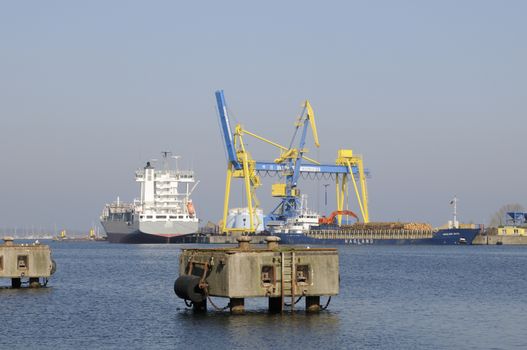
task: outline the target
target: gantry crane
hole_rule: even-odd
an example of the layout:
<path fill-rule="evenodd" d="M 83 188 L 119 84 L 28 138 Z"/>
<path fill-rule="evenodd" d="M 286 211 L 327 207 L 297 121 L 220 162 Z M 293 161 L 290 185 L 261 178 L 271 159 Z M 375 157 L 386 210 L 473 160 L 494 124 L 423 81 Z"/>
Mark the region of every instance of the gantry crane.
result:
<path fill-rule="evenodd" d="M 313 110 L 307 99 L 303 106 L 303 111 L 295 125 L 295 132 L 288 148 L 258 135 L 243 128 L 241 124 L 237 124 L 233 134 L 231 130 L 227 108 L 223 91 L 219 90 L 215 92 L 222 132 L 227 152 L 228 164 L 225 190 L 222 232 L 227 233 L 239 231 L 253 233 L 256 229 L 255 221 L 259 219 L 254 215 L 259 204 L 255 191 L 261 184 L 259 174 L 281 173 L 286 181 L 272 185 L 272 195 L 282 199 L 269 215 L 270 219 L 274 221 L 284 221 L 296 215 L 300 204 L 300 191 L 298 187 L 298 181 L 301 174 L 328 174 L 334 176 L 336 180 L 337 211 L 342 211 L 348 191 L 348 180 L 351 178 L 364 223 L 369 222 L 368 199 L 366 184 L 366 174 L 361 156 L 354 156 L 352 150 L 340 149 L 335 165 L 322 165 L 317 161 L 306 156 L 305 146 L 308 126 L 311 126 L 314 142 L 319 147 L 318 135 Z M 233 178 L 240 178 L 244 180 L 245 191 L 249 215 L 249 228 L 227 228 L 227 218 L 229 203 L 231 182 Z M 245 134 L 278 148 L 281 152 L 280 157 L 273 162 L 266 162 L 254 161 L 245 147 L 243 140 Z M 294 142 L 300 128 L 301 132 L 298 147 L 294 147 Z M 341 215 L 338 215 L 338 224 L 341 224 Z"/>

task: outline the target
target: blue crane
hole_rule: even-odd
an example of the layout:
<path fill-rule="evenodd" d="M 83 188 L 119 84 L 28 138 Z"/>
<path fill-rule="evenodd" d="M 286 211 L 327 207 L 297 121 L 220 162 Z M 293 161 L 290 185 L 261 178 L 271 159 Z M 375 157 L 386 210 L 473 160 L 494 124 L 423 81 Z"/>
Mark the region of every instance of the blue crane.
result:
<path fill-rule="evenodd" d="M 259 202 L 255 194 L 255 189 L 261 185 L 259 174 L 278 173 L 284 175 L 285 183 L 277 183 L 272 185 L 272 196 L 280 198 L 280 203 L 269 213 L 269 218 L 274 221 L 284 221 L 296 215 L 300 206 L 300 191 L 298 187 L 298 182 L 301 174 L 333 174 L 336 180 L 337 210 L 343 211 L 344 199 L 348 190 L 348 179 L 352 181 L 364 222 L 369 222 L 368 201 L 366 183 L 366 172 L 363 166 L 362 157 L 354 155 L 352 150 L 342 149 L 338 151 L 338 156 L 335 165 L 324 165 L 306 156 L 305 146 L 308 127 L 311 127 L 315 145 L 319 147 L 318 135 L 313 110 L 307 99 L 304 104 L 303 112 L 296 122 L 294 133 L 288 148 L 242 128 L 241 124 L 236 125 L 234 134 L 231 130 L 227 108 L 223 91 L 219 90 L 215 93 L 223 137 L 227 152 L 228 164 L 224 203 L 222 232 L 226 233 L 240 231 L 255 232 L 255 211 L 259 206 Z M 245 190 L 249 213 L 249 229 L 241 228 L 226 228 L 226 222 L 229 205 L 230 190 L 232 178 L 243 178 L 245 185 Z M 245 148 L 242 135 L 248 135 L 272 145 L 280 150 L 280 157 L 273 162 L 254 161 Z M 299 130 L 301 130 L 298 146 L 294 147 L 295 140 Z M 341 219 L 339 215 L 339 224 Z"/>

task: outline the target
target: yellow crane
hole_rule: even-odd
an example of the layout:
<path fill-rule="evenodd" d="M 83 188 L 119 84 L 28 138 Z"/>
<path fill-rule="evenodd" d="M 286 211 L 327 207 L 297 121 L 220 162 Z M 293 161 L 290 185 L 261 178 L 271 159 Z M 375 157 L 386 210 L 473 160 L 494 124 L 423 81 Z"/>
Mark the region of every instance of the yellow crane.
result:
<path fill-rule="evenodd" d="M 336 165 L 322 165 L 317 161 L 306 156 L 305 142 L 308 127 L 311 126 L 315 146 L 320 147 L 313 109 L 307 99 L 303 105 L 303 111 L 295 124 L 296 129 L 290 147 L 286 147 L 243 128 L 241 124 L 236 125 L 234 133 L 231 132 L 224 95 L 222 90 L 216 92 L 216 96 L 221 125 L 227 152 L 228 164 L 225 191 L 223 217 L 221 230 L 223 233 L 238 232 L 254 233 L 256 229 L 255 221 L 259 224 L 255 213 L 260 204 L 254 191 L 262 184 L 257 172 L 275 173 L 285 174 L 285 183 L 274 184 L 272 190 L 272 196 L 282 198 L 279 204 L 268 216 L 273 220 L 285 220 L 295 215 L 299 204 L 299 191 L 297 184 L 301 173 L 330 174 L 336 176 L 337 210 L 342 212 L 348 192 L 348 179 L 352 181 L 364 222 L 369 222 L 368 199 L 366 184 L 366 175 L 361 156 L 353 155 L 352 150 L 339 150 Z M 249 214 L 249 228 L 227 228 L 227 221 L 231 184 L 233 178 L 240 178 L 244 179 L 246 197 Z M 273 146 L 280 150 L 280 155 L 273 163 L 256 161 L 251 156 L 244 146 L 243 135 L 248 135 Z M 295 137 L 299 129 L 302 130 L 298 147 L 293 147 Z M 337 220 L 341 223 L 341 214 Z"/>

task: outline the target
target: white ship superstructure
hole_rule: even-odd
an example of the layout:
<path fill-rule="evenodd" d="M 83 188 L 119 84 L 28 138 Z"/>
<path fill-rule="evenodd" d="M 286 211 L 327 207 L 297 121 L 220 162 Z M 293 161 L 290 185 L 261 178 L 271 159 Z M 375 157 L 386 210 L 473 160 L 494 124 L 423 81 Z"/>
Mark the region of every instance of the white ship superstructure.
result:
<path fill-rule="evenodd" d="M 141 184 L 141 198 L 136 204 L 136 212 L 139 218 L 139 230 L 144 233 L 168 237 L 183 235 L 197 232 L 198 224 L 198 219 L 190 196 L 198 183 L 195 180 L 193 171 L 176 169 L 174 170 L 168 168 L 168 162 L 169 152 L 163 152 L 163 169 L 157 170 L 148 162 L 145 168 L 136 172 L 136 181 Z"/>
<path fill-rule="evenodd" d="M 303 194 L 301 197 L 301 204 L 293 217 L 289 218 L 284 222 L 281 221 L 277 222 L 270 222 L 267 224 L 268 228 L 271 232 L 276 234 L 281 233 L 304 233 L 309 231 L 311 227 L 319 226 L 319 221 L 320 215 L 316 212 L 307 208 L 307 195 Z"/>
<path fill-rule="evenodd" d="M 171 156 L 171 152 L 163 152 L 162 169 L 156 169 L 149 161 L 144 168 L 135 172 L 136 181 L 140 183 L 140 199 L 136 199 L 133 204 L 125 203 L 118 201 L 111 204 L 107 204 L 101 216 L 101 221 L 110 242 L 121 243 L 178 243 L 177 237 L 198 232 L 199 221 L 194 206 L 190 197 L 199 182 L 195 180 L 193 171 L 187 170 L 179 170 L 176 163 L 175 170 L 169 167 L 170 160 L 180 158 L 176 156 Z"/>

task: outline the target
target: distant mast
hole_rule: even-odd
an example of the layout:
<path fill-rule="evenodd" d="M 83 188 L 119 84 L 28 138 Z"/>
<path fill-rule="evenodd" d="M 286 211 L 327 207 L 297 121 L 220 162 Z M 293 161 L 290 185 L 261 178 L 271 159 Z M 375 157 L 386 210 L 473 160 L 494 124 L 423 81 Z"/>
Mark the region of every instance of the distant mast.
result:
<path fill-rule="evenodd" d="M 168 160 L 169 156 L 173 155 L 171 151 L 162 151 L 161 154 L 162 154 L 163 162 L 163 170 L 168 170 L 168 165 L 169 167 Z"/>
<path fill-rule="evenodd" d="M 453 228 L 459 228 L 459 224 L 457 220 L 457 197 L 456 194 L 451 202 L 452 205 L 453 203 Z"/>

